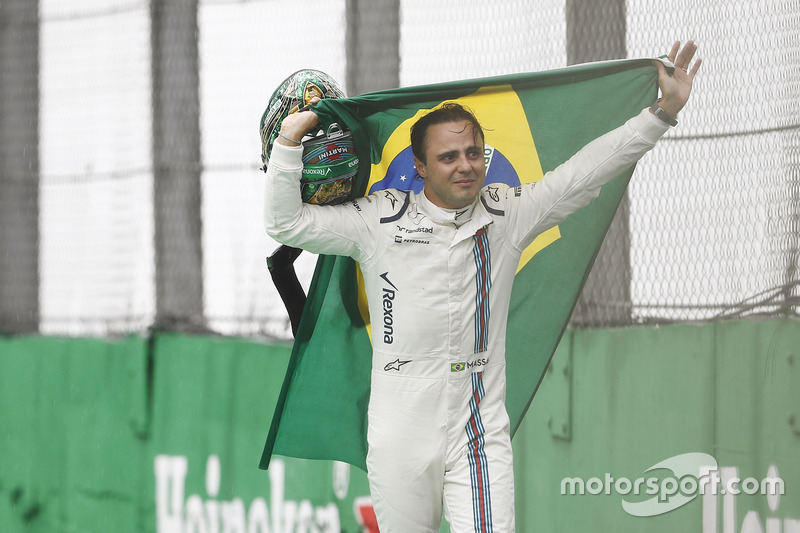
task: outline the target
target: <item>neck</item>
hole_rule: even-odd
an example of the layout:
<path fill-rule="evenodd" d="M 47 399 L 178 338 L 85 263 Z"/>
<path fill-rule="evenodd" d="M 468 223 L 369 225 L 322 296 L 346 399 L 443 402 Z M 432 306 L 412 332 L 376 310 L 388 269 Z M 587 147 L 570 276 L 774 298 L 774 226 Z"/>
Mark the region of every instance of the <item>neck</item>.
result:
<path fill-rule="evenodd" d="M 430 212 L 436 221 L 442 223 L 453 223 L 458 227 L 471 219 L 477 199 L 470 204 L 461 208 L 453 209 L 439 206 L 430 201 L 423 190 L 420 195 L 423 205 L 425 205 L 426 211 Z"/>

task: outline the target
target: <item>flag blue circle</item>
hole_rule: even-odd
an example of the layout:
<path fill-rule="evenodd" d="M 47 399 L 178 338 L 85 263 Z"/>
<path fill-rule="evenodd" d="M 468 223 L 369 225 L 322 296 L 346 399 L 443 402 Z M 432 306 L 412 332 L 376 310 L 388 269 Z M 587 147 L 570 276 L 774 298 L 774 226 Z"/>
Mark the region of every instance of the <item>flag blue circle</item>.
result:
<path fill-rule="evenodd" d="M 393 159 L 387 170 L 386 176 L 371 187 L 368 194 L 387 189 L 409 190 L 418 193 L 422 191 L 425 182 L 417 174 L 413 160 L 413 154 L 409 145 Z M 485 153 L 488 163 L 486 174 L 486 184 L 497 183 L 504 183 L 512 187 L 517 186 L 521 184 L 518 174 L 508 159 L 497 149 L 487 145 Z"/>

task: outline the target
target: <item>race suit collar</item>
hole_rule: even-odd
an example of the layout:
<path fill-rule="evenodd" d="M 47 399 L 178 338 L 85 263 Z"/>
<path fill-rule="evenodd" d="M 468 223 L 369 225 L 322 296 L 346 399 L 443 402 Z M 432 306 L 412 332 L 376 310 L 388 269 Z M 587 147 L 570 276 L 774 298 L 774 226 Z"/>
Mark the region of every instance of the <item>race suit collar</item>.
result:
<path fill-rule="evenodd" d="M 440 207 L 431 202 L 422 191 L 417 197 L 420 204 L 419 208 L 431 218 L 435 222 L 441 224 L 454 224 L 457 228 L 471 220 L 476 205 L 478 200 L 466 207 L 459 209 L 448 209 Z"/>
<path fill-rule="evenodd" d="M 474 203 L 460 210 L 445 209 L 435 205 L 422 192 L 417 195 L 411 206 L 412 219 L 415 212 L 419 211 L 429 217 L 434 222 L 440 224 L 451 224 L 455 226 L 456 230 L 453 240 L 450 245 L 451 248 L 464 240 L 471 239 L 480 230 L 494 221 L 478 198 Z"/>

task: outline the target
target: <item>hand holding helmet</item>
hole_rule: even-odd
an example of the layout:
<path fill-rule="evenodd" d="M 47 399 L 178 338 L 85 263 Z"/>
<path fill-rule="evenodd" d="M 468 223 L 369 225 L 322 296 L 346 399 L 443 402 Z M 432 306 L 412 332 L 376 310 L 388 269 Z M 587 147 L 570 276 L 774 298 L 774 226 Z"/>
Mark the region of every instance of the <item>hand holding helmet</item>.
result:
<path fill-rule="evenodd" d="M 286 118 L 296 114 L 311 104 L 313 99 L 336 98 L 344 98 L 345 94 L 334 80 L 326 74 L 317 70 L 305 69 L 296 72 L 285 79 L 271 95 L 266 109 L 262 115 L 260 123 L 260 132 L 262 144 L 262 162 L 267 166 L 273 145 L 279 137 Z M 298 133 L 298 137 L 289 137 L 297 141 L 302 141 L 302 135 L 306 134 L 314 124 L 312 122 L 307 130 Z M 290 126 L 298 118 L 294 117 L 286 126 Z M 311 115 L 306 115 L 300 120 L 312 118 Z M 312 117 L 316 122 L 316 114 Z"/>
<path fill-rule="evenodd" d="M 301 70 L 291 75 L 275 90 L 261 119 L 260 129 L 262 144 L 262 159 L 265 172 L 274 143 L 290 146 L 304 145 L 301 184 L 302 198 L 304 202 L 316 204 L 331 204 L 343 202 L 350 195 L 359 163 L 350 132 L 342 129 L 338 124 L 331 124 L 325 132 L 321 131 L 317 115 L 307 108 L 325 98 L 344 98 L 345 94 L 334 80 L 324 73 L 314 70 Z M 304 140 L 307 135 L 312 137 Z"/>
<path fill-rule="evenodd" d="M 302 138 L 314 129 L 318 123 L 318 117 L 313 111 L 307 109 L 289 115 L 281 122 L 278 136 L 275 140 L 275 142 L 289 146 L 297 146 L 302 144 Z M 308 104 L 312 105 L 320 101 L 320 97 L 313 97 Z"/>
<path fill-rule="evenodd" d="M 291 146 L 300 146 L 308 134 L 315 135 L 320 130 L 317 114 L 307 108 L 325 98 L 344 98 L 345 94 L 332 78 L 319 71 L 311 70 L 301 70 L 286 78 L 273 93 L 260 121 L 260 130 L 263 168 L 265 172 L 275 143 Z M 287 309 L 292 327 L 293 335 L 297 333 L 306 297 L 296 275 L 293 264 L 301 250 L 282 245 L 267 258 L 267 265 L 280 297 Z M 307 174 L 316 170 L 335 175 L 335 171 L 322 167 L 320 163 L 327 161 L 319 151 L 318 141 L 309 151 L 304 145 L 303 170 L 301 185 L 303 201 L 316 203 L 341 202 L 349 195 L 352 188 L 352 177 L 344 176 L 335 181 L 324 176 L 312 176 L 307 180 Z M 356 170 L 358 162 L 354 152 L 346 159 L 355 160 Z M 325 150 L 330 155 L 337 153 L 342 154 L 341 150 Z M 305 152 L 316 153 L 310 160 Z"/>

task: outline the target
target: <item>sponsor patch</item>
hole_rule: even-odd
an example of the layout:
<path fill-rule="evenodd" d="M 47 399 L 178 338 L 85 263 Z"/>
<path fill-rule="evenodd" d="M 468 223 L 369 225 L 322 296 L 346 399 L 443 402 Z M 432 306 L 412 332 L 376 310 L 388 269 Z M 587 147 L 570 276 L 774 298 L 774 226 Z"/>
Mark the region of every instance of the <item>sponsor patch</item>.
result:
<path fill-rule="evenodd" d="M 384 367 L 384 371 L 394 370 L 399 372 L 402 366 L 411 362 L 410 360 L 401 361 L 399 358 L 389 363 Z"/>
<path fill-rule="evenodd" d="M 384 287 L 383 290 L 383 321 L 384 327 L 383 331 L 385 344 L 392 344 L 394 339 L 394 328 L 393 303 L 396 296 L 397 288 L 388 278 L 388 271 L 379 276 L 392 288 Z M 399 365 L 396 369 L 399 370 Z"/>
<path fill-rule="evenodd" d="M 427 245 L 432 242 L 428 240 L 417 239 L 413 238 L 406 238 L 399 235 L 395 235 L 394 240 L 395 243 L 400 244 L 410 243 L 411 244 L 420 244 Z"/>

